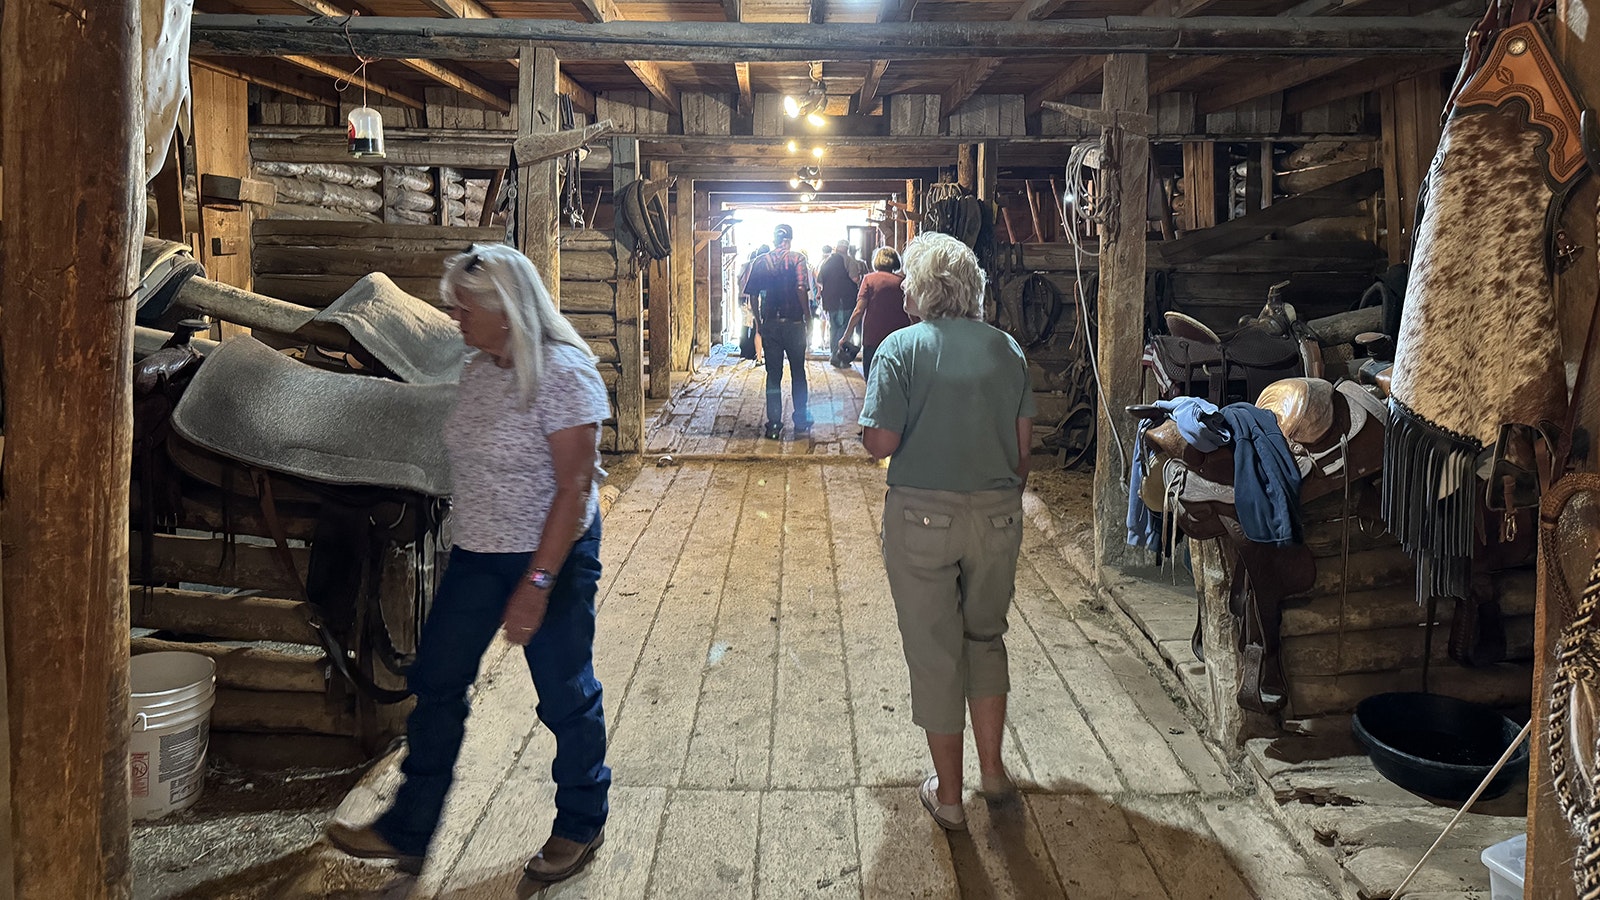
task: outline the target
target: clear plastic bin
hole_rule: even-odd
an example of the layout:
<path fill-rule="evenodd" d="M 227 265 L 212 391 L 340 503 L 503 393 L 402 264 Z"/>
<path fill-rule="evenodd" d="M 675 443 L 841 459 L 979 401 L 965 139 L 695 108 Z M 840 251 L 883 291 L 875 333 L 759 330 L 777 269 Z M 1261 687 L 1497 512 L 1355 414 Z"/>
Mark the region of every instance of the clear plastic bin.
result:
<path fill-rule="evenodd" d="M 1527 838 L 1524 832 L 1481 851 L 1480 859 L 1489 870 L 1492 900 L 1522 900 L 1524 893 L 1525 864 L 1527 849 Z"/>

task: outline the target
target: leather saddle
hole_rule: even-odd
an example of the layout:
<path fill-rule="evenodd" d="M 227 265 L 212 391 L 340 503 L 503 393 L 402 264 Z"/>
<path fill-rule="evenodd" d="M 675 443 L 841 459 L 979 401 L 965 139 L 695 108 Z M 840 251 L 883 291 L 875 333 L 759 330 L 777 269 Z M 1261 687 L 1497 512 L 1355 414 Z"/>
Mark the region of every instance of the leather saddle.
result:
<path fill-rule="evenodd" d="M 1163 314 L 1168 334 L 1153 336 L 1144 363 L 1153 373 L 1163 400 L 1181 396 L 1202 396 L 1219 406 L 1232 402 L 1252 402 L 1268 385 L 1288 377 L 1320 376 L 1320 361 L 1313 343 L 1295 336 L 1292 309 L 1278 300 L 1281 285 L 1276 287 L 1261 315 L 1245 321 L 1242 327 L 1225 338 L 1194 318 L 1173 310 Z"/>
<path fill-rule="evenodd" d="M 1229 564 L 1229 608 L 1238 624 L 1241 679 L 1236 698 L 1242 708 L 1266 714 L 1277 714 L 1287 702 L 1287 688 L 1278 653 L 1282 603 L 1287 597 L 1309 590 L 1316 577 L 1315 559 L 1305 545 L 1277 547 L 1250 541 L 1239 524 L 1235 503 L 1233 450 L 1227 445 L 1206 453 L 1186 442 L 1176 423 L 1157 407 L 1130 407 L 1129 411 L 1146 423 L 1142 441 L 1148 475 L 1141 485 L 1141 499 L 1154 511 L 1166 514 L 1176 530 L 1196 539 L 1218 539 Z M 1273 412 L 1302 477 L 1301 504 L 1342 490 L 1348 498 L 1354 486 L 1381 471 L 1387 408 L 1365 388 L 1347 381 L 1335 386 L 1321 379 L 1293 378 L 1266 386 L 1256 404 Z M 1197 658 L 1205 658 L 1198 620 L 1192 642 Z M 1226 429 L 1219 413 L 1207 424 L 1218 430 Z"/>
<path fill-rule="evenodd" d="M 143 560 L 152 560 L 155 532 L 178 525 L 185 495 L 198 487 L 220 493 L 225 532 L 231 537 L 230 508 L 259 508 L 283 573 L 312 612 L 311 619 L 330 662 L 355 688 L 378 702 L 398 702 L 409 694 L 379 687 L 346 648 L 356 645 L 396 674 L 403 675 L 409 660 L 394 648 L 378 591 L 387 549 L 395 544 L 422 546 L 438 535 L 450 480 L 440 435 L 456 389 L 450 384 L 409 385 L 380 378 L 324 371 L 289 358 L 246 336 L 232 339 L 203 356 L 178 333 L 166 346 L 136 362 L 134 374 L 134 470 L 142 502 Z M 291 558 L 285 522 L 291 516 L 315 519 L 305 577 Z M 426 607 L 420 578 L 413 611 L 419 626 Z M 151 584 L 148 568 L 141 580 Z"/>

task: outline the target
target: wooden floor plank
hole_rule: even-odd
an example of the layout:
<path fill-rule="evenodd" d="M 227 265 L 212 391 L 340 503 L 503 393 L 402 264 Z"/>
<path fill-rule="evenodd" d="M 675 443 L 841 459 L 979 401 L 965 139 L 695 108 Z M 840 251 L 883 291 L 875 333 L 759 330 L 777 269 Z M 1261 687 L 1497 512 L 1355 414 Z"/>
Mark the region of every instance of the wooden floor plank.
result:
<path fill-rule="evenodd" d="M 752 898 L 754 893 L 761 794 L 749 791 L 718 791 L 678 790 L 671 793 L 650 877 L 648 897 L 672 900 L 683 898 Z"/>
<path fill-rule="evenodd" d="M 766 787 L 769 778 L 781 571 L 773 550 L 781 545 L 788 485 L 782 471 L 771 467 L 751 467 L 741 505 L 724 513 L 738 519 L 727 576 L 720 598 L 716 627 L 703 680 L 682 783 L 689 787 L 758 789 Z"/>
<path fill-rule="evenodd" d="M 1066 895 L 1074 900 L 1096 900 L 1102 898 L 1136 898 L 1143 900 L 1167 900 L 1169 895 L 1140 845 L 1140 841 L 1121 811 L 1108 799 L 1093 795 L 1040 795 L 1024 795 L 1026 803 L 1037 822 Z M 1183 892 L 1170 896 L 1175 900 L 1188 900 L 1190 893 Z"/>
<path fill-rule="evenodd" d="M 864 787 L 855 789 L 856 830 L 860 853 L 862 896 L 865 900 L 902 900 L 909 897 L 950 900 L 962 897 L 948 841 L 943 832 L 921 806 L 914 792 L 901 788 L 878 788 Z"/>
<path fill-rule="evenodd" d="M 767 792 L 761 797 L 760 870 L 756 893 L 758 900 L 801 900 L 805 898 L 857 898 L 861 896 L 860 859 L 857 849 L 852 795 L 846 791 L 782 791 Z"/>
<path fill-rule="evenodd" d="M 1196 900 L 1239 900 L 1252 897 L 1275 900 L 1281 896 L 1271 885 L 1262 885 L 1266 893 L 1255 893 L 1244 884 L 1215 835 L 1200 815 L 1188 805 L 1165 798 L 1130 797 L 1123 800 L 1125 815 L 1162 881 L 1172 896 Z"/>
<path fill-rule="evenodd" d="M 844 787 L 857 783 L 842 635 L 826 504 L 822 491 L 821 466 L 787 466 L 788 504 L 784 522 L 777 690 L 774 719 L 772 787 L 808 788 L 829 786 Z"/>
<path fill-rule="evenodd" d="M 679 781 L 699 700 L 699 688 L 710 650 L 719 597 L 726 577 L 737 517 L 726 514 L 729 507 L 737 507 L 750 471 L 745 466 L 718 466 L 711 469 L 709 481 L 675 568 L 669 576 L 648 642 L 615 715 L 610 752 L 633 763 L 615 773 L 619 784 L 673 786 Z"/>

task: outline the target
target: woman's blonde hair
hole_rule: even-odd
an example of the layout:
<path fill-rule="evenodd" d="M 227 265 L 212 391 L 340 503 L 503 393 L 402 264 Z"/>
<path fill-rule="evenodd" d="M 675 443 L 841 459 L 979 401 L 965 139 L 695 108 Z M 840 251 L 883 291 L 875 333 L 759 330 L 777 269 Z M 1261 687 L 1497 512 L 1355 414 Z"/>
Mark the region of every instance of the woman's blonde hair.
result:
<path fill-rule="evenodd" d="M 897 271 L 901 265 L 901 259 L 899 253 L 891 247 L 884 246 L 876 250 L 873 257 L 873 266 L 875 270 L 887 272 Z"/>
<path fill-rule="evenodd" d="M 957 318 L 982 319 L 986 277 L 972 250 L 953 236 L 930 232 L 919 235 L 907 246 L 903 258 L 904 281 L 902 285 L 909 307 L 914 301 L 917 313 L 923 319 Z"/>
<path fill-rule="evenodd" d="M 526 409 L 537 395 L 543 371 L 545 344 L 549 342 L 566 344 L 579 349 L 592 361 L 593 353 L 568 320 L 561 315 L 532 261 L 513 248 L 502 244 L 474 244 L 469 252 L 452 257 L 447 261 L 440 285 L 440 297 L 449 306 L 460 305 L 464 293 L 485 312 L 504 312 L 509 328 L 509 345 L 521 408 Z"/>

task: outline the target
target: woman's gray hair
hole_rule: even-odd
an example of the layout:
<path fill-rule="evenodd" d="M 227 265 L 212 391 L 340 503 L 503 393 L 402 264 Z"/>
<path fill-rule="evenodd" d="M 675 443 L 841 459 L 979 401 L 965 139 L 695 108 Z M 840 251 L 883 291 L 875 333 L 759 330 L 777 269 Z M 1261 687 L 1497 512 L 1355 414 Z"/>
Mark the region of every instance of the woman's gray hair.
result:
<path fill-rule="evenodd" d="M 501 244 L 474 244 L 469 252 L 452 257 L 447 261 L 440 285 L 440 297 L 448 306 L 460 305 L 463 292 L 485 312 L 505 312 L 510 333 L 508 345 L 514 368 L 521 408 L 526 409 L 537 395 L 543 370 L 545 343 L 550 342 L 566 344 L 582 350 L 592 361 L 593 353 L 568 320 L 561 315 L 532 261 L 514 248 Z"/>
<path fill-rule="evenodd" d="M 963 318 L 982 320 L 986 278 L 972 250 L 952 236 L 930 232 L 919 235 L 907 246 L 903 256 L 904 290 L 908 308 L 915 304 L 915 313 L 924 319 Z"/>

